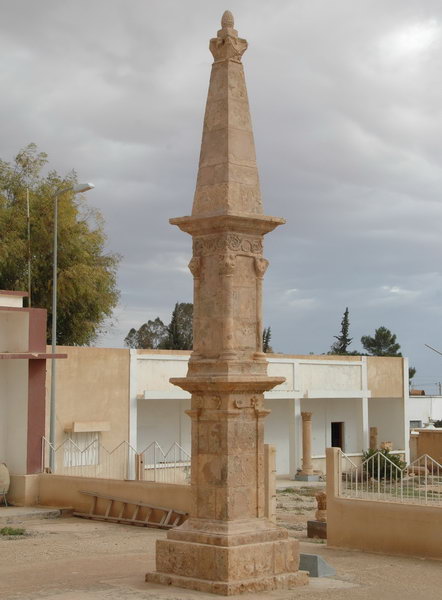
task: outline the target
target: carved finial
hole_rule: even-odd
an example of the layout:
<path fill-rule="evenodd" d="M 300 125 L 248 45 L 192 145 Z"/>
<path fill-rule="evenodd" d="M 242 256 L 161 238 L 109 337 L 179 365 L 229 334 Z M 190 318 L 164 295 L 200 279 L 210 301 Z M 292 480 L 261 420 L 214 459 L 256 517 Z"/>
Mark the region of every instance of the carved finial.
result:
<path fill-rule="evenodd" d="M 227 10 L 223 13 L 221 21 L 221 27 L 224 28 L 234 28 L 234 18 L 232 13 L 228 10 Z"/>
<path fill-rule="evenodd" d="M 238 37 L 238 33 L 234 28 L 234 18 L 232 13 L 227 9 L 223 14 L 221 20 L 221 28 L 217 33 L 217 38 L 211 38 L 209 47 L 216 62 L 231 60 L 237 62 L 241 62 L 241 58 L 247 47 L 247 41 Z"/>

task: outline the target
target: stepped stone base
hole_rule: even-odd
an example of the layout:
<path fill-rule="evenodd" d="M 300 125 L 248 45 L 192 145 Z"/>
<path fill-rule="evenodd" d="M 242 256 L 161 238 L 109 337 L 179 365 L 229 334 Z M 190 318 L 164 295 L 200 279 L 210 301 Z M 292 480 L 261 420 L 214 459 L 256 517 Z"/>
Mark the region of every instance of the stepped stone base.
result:
<path fill-rule="evenodd" d="M 191 589 L 203 592 L 227 596 L 236 595 L 242 593 L 268 591 L 280 589 L 290 589 L 298 586 L 307 584 L 309 575 L 307 571 L 297 571 L 299 572 L 270 576 L 265 576 L 257 578 L 240 580 L 232 582 L 214 581 L 205 580 L 156 572 L 146 574 L 146 581 L 166 585 L 171 585 L 183 588 Z"/>
<path fill-rule="evenodd" d="M 308 583 L 308 574 L 299 570 L 299 541 L 288 537 L 288 532 L 265 519 L 246 520 L 242 522 L 222 523 L 209 520 L 190 519 L 181 526 L 168 532 L 168 539 L 156 541 L 156 572 L 146 574 L 146 581 L 177 586 L 222 595 L 230 595 L 253 591 L 268 591 L 278 589 L 287 589 Z"/>

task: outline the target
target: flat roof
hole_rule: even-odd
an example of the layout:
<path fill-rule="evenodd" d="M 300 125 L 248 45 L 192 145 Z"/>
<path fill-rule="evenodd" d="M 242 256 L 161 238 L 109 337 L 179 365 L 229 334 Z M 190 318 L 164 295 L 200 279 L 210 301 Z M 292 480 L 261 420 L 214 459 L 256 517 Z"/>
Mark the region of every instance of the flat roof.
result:
<path fill-rule="evenodd" d="M 28 292 L 22 291 L 4 290 L 0 290 L 0 295 L 8 295 L 22 297 L 28 297 Z"/>

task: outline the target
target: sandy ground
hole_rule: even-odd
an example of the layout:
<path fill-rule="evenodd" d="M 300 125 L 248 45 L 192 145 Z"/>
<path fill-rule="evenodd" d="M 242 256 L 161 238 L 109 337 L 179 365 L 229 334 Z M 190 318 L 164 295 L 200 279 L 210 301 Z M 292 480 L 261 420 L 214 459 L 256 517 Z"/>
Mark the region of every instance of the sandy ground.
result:
<path fill-rule="evenodd" d="M 277 523 L 282 526 L 288 529 L 289 535 L 300 540 L 304 539 L 307 540 L 306 534 L 307 530 L 306 526 L 307 520 L 314 519 L 317 505 L 314 494 L 325 489 L 325 484 L 318 486 L 301 486 L 301 487 L 281 489 L 277 491 Z"/>
<path fill-rule="evenodd" d="M 59 600 L 131 600 L 154 599 L 165 600 L 214 599 L 216 596 L 169 587 L 155 586 L 144 582 L 144 572 L 154 569 L 154 556 L 155 540 L 166 536 L 164 531 L 83 520 L 71 517 L 60 519 L 37 519 L 22 523 L 29 535 L 8 539 L 0 537 L 0 598 L 7 600 L 34 600 L 38 599 Z M 305 541 L 305 522 L 314 512 L 315 503 L 310 494 L 301 488 L 295 492 L 278 492 L 278 520 L 289 527 L 290 534 L 300 539 L 302 552 L 320 554 L 337 570 L 335 578 L 311 579 L 309 586 L 292 590 L 248 595 L 250 599 L 299 600 L 365 600 L 379 598 L 383 600 L 442 599 L 442 562 L 329 549 L 325 544 Z"/>

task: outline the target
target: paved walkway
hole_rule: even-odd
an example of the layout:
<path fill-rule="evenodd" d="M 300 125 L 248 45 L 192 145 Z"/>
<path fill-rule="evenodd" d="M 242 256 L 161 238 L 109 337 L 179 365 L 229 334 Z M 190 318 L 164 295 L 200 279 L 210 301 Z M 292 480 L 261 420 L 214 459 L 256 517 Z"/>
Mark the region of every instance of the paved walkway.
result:
<path fill-rule="evenodd" d="M 0 600 L 214 600 L 216 596 L 144 583 L 144 573 L 154 569 L 155 539 L 164 538 L 167 532 L 156 530 L 71 518 L 33 520 L 26 522 L 27 538 L 0 539 Z M 333 550 L 320 543 L 301 542 L 301 552 L 320 554 L 337 570 L 335 578 L 311 579 L 309 586 L 286 591 L 255 594 L 231 598 L 249 600 L 371 600 L 378 597 L 384 600 L 435 600 L 441 597 L 442 581 L 442 562 L 407 558 L 384 556 L 353 551 Z"/>
<path fill-rule="evenodd" d="M 301 481 L 297 481 L 290 479 L 283 478 L 285 479 L 276 478 L 276 489 L 279 490 L 283 489 L 292 488 L 296 489 L 308 487 L 320 488 L 321 487 L 326 488 L 326 482 L 324 481 L 309 482 Z"/>

